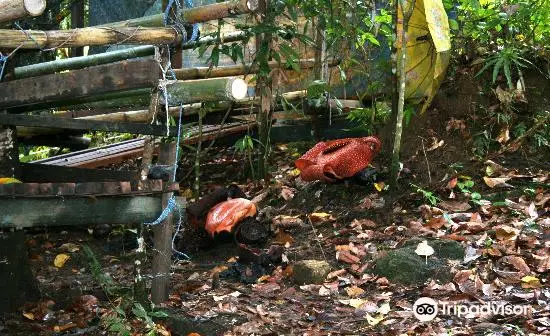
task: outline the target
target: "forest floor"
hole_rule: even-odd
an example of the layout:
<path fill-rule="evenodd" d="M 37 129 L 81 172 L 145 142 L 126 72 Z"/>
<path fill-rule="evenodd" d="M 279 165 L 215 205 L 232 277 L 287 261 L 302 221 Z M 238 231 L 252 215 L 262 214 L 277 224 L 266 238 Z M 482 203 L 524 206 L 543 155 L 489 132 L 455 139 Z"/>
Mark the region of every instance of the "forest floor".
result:
<path fill-rule="evenodd" d="M 123 287 L 131 288 L 134 279 L 135 231 L 118 225 L 102 236 L 99 229 L 33 231 L 27 233 L 32 268 L 39 283 L 43 299 L 23 307 L 20 314 L 5 317 L 0 326 L 0 335 L 102 335 L 108 326 L 137 335 L 153 331 L 157 335 L 345 335 L 533 335 L 550 334 L 550 215 L 549 165 L 548 154 L 521 149 L 514 153 L 487 159 L 474 159 L 468 139 L 472 120 L 469 104 L 460 104 L 469 94 L 467 87 L 458 92 L 442 92 L 430 112 L 415 119 L 410 132 L 405 131 L 404 166 L 400 193 L 394 194 L 384 190 L 388 161 L 384 151 L 372 161 L 379 174 L 375 182 L 359 183 L 352 180 L 338 183 L 304 182 L 298 177 L 293 162 L 315 143 L 277 144 L 273 146 L 271 183 L 267 185 L 254 184 L 245 178 L 247 166 L 241 155 L 230 148 L 211 151 L 202 158 L 202 191 L 235 182 L 252 198 L 261 197 L 259 205 L 260 219 L 275 231 L 263 248 L 275 245 L 284 247 L 283 262 L 264 269 L 235 263 L 243 251 L 231 241 L 189 251 L 190 260 L 173 261 L 169 300 L 157 309 L 170 316 L 158 317 L 144 311 L 124 309 Z M 451 312 L 440 312 L 431 322 L 421 322 L 413 313 L 413 305 L 422 296 L 464 308 L 460 316 Z M 304 260 L 317 260 L 329 264 L 320 283 L 297 284 L 297 265 Z M 488 304 L 498 307 L 518 307 L 518 314 L 505 314 L 501 311 L 480 309 Z M 105 276 L 91 275 L 97 269 L 83 249 L 90 247 Z M 419 247 L 432 247 L 436 252 L 428 256 L 418 255 Z M 179 169 L 184 172 L 191 169 L 194 160 L 190 157 Z M 69 256 L 65 263 L 53 265 L 60 254 Z M 181 183 L 182 194 L 188 194 L 192 184 Z"/>

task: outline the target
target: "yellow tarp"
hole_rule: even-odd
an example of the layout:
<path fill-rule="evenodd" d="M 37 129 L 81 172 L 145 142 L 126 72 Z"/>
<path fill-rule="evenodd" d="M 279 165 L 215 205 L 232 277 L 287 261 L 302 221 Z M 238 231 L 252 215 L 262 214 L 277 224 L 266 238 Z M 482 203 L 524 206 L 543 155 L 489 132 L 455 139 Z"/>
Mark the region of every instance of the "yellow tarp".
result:
<path fill-rule="evenodd" d="M 449 61 L 449 55 L 451 46 L 448 19 L 441 0 L 416 0 L 407 32 L 406 63 L 405 67 L 406 73 L 406 89 L 405 98 L 412 101 L 425 101 L 421 112 L 425 111 L 431 102 L 443 80 Z M 403 17 L 401 7 L 398 14 L 398 35 L 397 48 L 401 49 L 401 32 L 403 28 Z M 408 0 L 405 4 L 405 11 L 409 11 L 412 1 Z"/>

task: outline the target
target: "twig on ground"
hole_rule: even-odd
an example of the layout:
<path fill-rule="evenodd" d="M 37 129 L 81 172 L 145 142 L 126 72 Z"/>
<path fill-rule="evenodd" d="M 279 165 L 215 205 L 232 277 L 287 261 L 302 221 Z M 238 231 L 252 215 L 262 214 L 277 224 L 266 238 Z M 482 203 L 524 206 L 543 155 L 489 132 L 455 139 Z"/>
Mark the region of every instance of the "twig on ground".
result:
<path fill-rule="evenodd" d="M 428 174 L 429 179 L 429 183 L 433 182 L 432 181 L 430 167 L 428 159 L 426 153 L 424 144 L 424 140 L 421 136 L 420 138 L 421 138 L 422 147 L 424 156 L 426 161 Z"/>

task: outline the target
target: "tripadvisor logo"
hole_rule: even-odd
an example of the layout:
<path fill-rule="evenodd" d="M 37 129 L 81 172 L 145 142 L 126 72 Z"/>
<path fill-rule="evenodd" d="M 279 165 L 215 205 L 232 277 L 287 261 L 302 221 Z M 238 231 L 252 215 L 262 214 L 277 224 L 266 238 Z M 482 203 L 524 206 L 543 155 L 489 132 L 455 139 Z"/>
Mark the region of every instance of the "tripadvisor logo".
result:
<path fill-rule="evenodd" d="M 491 303 L 489 302 L 481 305 L 479 304 L 458 304 L 447 302 L 437 302 L 436 300 L 426 297 L 421 297 L 413 304 L 413 315 L 419 320 L 425 322 L 433 320 L 439 313 L 442 315 L 455 315 L 458 317 L 464 317 L 469 318 L 478 316 L 479 314 L 512 315 L 528 315 L 532 308 L 526 305 L 514 305 L 503 303 Z"/>
<path fill-rule="evenodd" d="M 425 322 L 433 320 L 437 316 L 438 308 L 438 303 L 434 300 L 430 298 L 426 297 L 421 297 L 414 303 L 413 308 L 413 313 L 416 318 L 421 321 Z"/>

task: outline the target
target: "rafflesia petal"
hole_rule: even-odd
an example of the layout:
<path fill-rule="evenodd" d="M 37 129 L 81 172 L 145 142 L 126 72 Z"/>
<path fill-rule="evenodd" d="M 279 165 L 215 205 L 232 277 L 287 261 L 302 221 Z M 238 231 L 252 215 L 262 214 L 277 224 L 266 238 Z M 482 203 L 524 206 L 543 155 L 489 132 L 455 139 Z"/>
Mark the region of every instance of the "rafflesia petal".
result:
<path fill-rule="evenodd" d="M 370 162 L 380 149 L 381 144 L 379 139 L 375 137 L 365 137 L 363 138 L 349 138 L 317 143 L 314 147 L 307 152 L 299 159 L 295 163 L 297 167 L 301 172 L 301 176 L 304 181 L 320 180 L 329 181 L 350 177 L 359 172 L 368 166 Z"/>
<path fill-rule="evenodd" d="M 243 198 L 235 198 L 219 203 L 210 210 L 207 216 L 205 228 L 208 233 L 212 236 L 223 231 L 231 232 L 233 227 L 243 219 L 247 217 L 255 216 L 257 211 L 255 204 L 248 200 Z"/>

